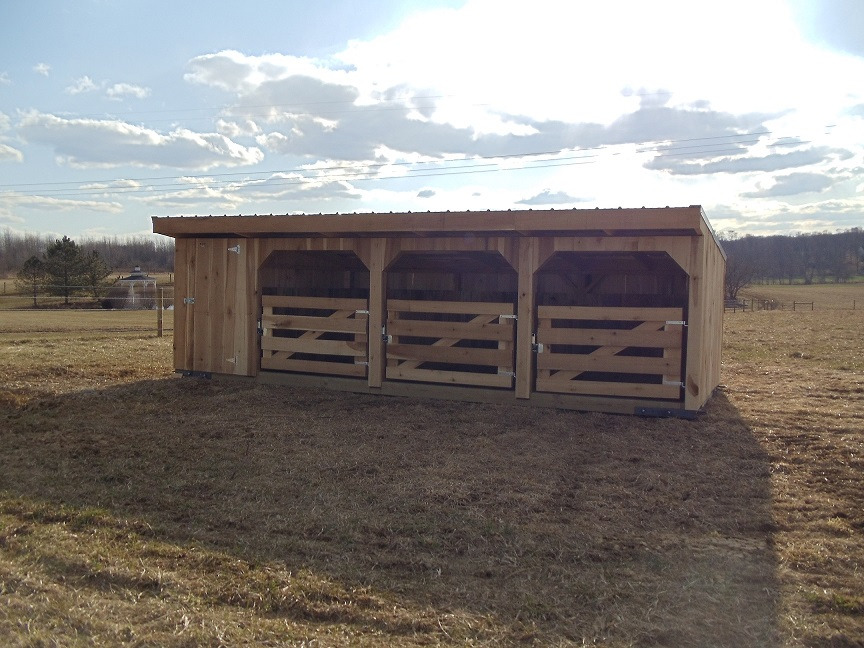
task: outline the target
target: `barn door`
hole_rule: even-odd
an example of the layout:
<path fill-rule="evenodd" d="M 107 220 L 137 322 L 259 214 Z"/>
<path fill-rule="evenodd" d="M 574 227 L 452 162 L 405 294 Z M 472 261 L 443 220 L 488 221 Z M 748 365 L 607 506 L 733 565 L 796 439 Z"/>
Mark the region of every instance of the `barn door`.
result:
<path fill-rule="evenodd" d="M 358 377 L 366 377 L 368 368 L 368 303 L 366 299 L 353 298 L 265 295 L 262 299 L 261 328 L 261 369 Z"/>
<path fill-rule="evenodd" d="M 514 375 L 515 314 L 513 303 L 460 302 L 390 299 L 387 303 L 387 319 L 386 378 L 390 380 L 402 380 L 488 387 L 512 388 Z"/>
<path fill-rule="evenodd" d="M 682 354 L 685 325 L 682 308 L 624 308 L 557 306 L 539 306 L 537 310 L 537 391 L 589 395 L 678 400 L 682 398 Z"/>
<path fill-rule="evenodd" d="M 175 274 L 175 366 L 178 370 L 194 372 L 251 375 L 249 359 L 250 330 L 252 323 L 249 301 L 250 288 L 247 270 L 245 242 L 238 239 L 178 239 L 176 243 Z"/>

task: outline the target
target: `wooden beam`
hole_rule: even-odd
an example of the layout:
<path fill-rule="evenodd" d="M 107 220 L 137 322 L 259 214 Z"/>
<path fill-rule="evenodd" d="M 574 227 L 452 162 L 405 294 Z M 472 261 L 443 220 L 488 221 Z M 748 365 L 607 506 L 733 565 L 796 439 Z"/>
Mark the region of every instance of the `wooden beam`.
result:
<path fill-rule="evenodd" d="M 515 385 L 516 397 L 522 399 L 529 399 L 533 388 L 533 367 L 534 353 L 532 343 L 533 343 L 536 281 L 535 273 L 539 263 L 537 245 L 537 239 L 530 237 L 520 239 L 518 270 L 518 292 L 517 315 Z"/>
<path fill-rule="evenodd" d="M 646 209 L 593 209 L 496 211 L 476 212 L 383 213 L 258 216 L 153 217 L 154 232 L 172 237 L 217 236 L 233 237 L 282 236 L 336 236 L 353 237 L 415 235 L 442 233 L 452 235 L 460 233 L 492 233 L 519 236 L 551 233 L 598 232 L 610 237 L 650 232 L 700 236 L 702 223 L 701 206 Z"/>
<path fill-rule="evenodd" d="M 370 279 L 368 308 L 369 312 L 368 369 L 368 386 L 372 388 L 380 388 L 383 383 L 386 357 L 385 348 L 382 333 L 386 315 L 386 268 L 388 260 L 388 249 L 387 240 L 383 238 L 374 238 L 370 247 L 368 263 Z"/>

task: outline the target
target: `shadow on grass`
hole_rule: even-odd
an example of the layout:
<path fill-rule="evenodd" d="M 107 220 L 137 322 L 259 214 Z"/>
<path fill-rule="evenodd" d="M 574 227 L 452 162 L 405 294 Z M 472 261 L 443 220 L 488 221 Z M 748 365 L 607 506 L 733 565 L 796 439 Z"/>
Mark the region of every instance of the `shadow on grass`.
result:
<path fill-rule="evenodd" d="M 651 419 L 524 408 L 384 398 L 216 381 L 165 379 L 37 401 L 6 414 L 0 461 L 0 489 L 7 494 L 6 513 L 23 515 L 22 500 L 45 512 L 59 508 L 81 525 L 81 511 L 91 511 L 94 526 L 107 519 L 124 521 L 125 538 L 146 537 L 178 547 L 204 547 L 223 556 L 199 567 L 204 572 L 237 571 L 250 587 L 212 600 L 291 618 L 352 624 L 358 632 L 424 637 L 445 643 L 534 641 L 545 645 L 590 642 L 613 645 L 702 646 L 777 645 L 776 577 L 768 458 L 727 399 L 719 393 L 699 420 Z M 313 576 L 339 585 L 327 607 L 310 598 L 304 607 L 277 595 L 299 573 L 314 591 Z M 135 587 L 159 596 L 163 583 L 149 576 Z M 388 622 L 382 601 L 396 602 L 406 614 Z M 356 603 L 373 594 L 382 596 L 376 605 Z M 259 580 L 263 565 L 274 582 Z M 176 549 L 184 561 L 195 551 Z M 352 607 L 353 616 L 334 613 Z"/>

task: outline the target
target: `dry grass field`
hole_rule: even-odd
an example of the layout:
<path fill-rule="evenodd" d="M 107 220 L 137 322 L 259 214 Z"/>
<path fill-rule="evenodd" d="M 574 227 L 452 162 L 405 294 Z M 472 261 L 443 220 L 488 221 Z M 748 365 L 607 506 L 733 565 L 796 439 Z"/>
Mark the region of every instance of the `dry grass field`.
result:
<path fill-rule="evenodd" d="M 513 646 L 864 646 L 864 343 L 864 311 L 730 313 L 726 315 L 723 386 L 696 421 L 388 398 L 176 377 L 170 369 L 170 341 L 137 328 L 154 313 L 120 313 L 107 325 L 69 313 L 0 313 L 0 643 L 10 646 Z"/>
<path fill-rule="evenodd" d="M 864 310 L 864 282 L 858 283 L 849 283 L 810 285 L 797 284 L 787 285 L 754 285 L 742 290 L 740 294 L 741 298 L 761 300 L 772 300 L 783 304 L 784 308 L 791 308 L 793 303 L 799 302 L 801 311 L 810 309 L 809 303 L 813 303 L 812 310 L 849 310 L 854 308 L 858 310 Z"/>

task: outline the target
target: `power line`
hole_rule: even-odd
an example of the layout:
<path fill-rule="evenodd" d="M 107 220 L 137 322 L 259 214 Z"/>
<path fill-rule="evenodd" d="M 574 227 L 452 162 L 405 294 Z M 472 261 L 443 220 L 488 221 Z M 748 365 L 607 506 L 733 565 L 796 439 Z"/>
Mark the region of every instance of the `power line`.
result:
<path fill-rule="evenodd" d="M 635 154 L 656 153 L 655 157 L 729 155 L 743 152 L 740 147 L 759 143 L 763 136 L 773 135 L 772 131 L 763 130 L 755 132 L 648 142 L 621 142 L 591 147 L 565 148 L 554 150 L 416 161 L 379 162 L 359 165 L 363 168 L 352 170 L 342 165 L 335 165 L 311 168 L 307 166 L 259 171 L 229 172 L 196 176 L 187 174 L 125 178 L 5 184 L 0 185 L 0 196 L 36 196 L 61 197 L 141 195 L 207 189 L 225 189 L 236 183 L 243 188 L 265 183 L 269 186 L 284 186 L 323 182 L 383 180 L 525 170 L 596 163 L 601 154 L 616 146 L 636 146 Z M 781 136 L 768 146 L 796 146 L 809 143 L 796 136 Z M 405 175 L 381 176 L 375 172 L 387 168 L 405 168 Z M 523 164 L 503 168 L 498 162 L 515 159 L 524 160 Z M 124 183 L 141 183 L 134 186 L 116 185 Z M 279 175 L 290 175 L 295 177 L 275 179 Z M 569 152 L 575 154 L 567 157 L 556 157 Z"/>

